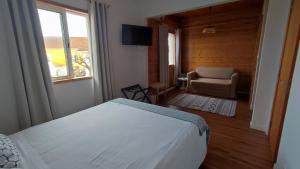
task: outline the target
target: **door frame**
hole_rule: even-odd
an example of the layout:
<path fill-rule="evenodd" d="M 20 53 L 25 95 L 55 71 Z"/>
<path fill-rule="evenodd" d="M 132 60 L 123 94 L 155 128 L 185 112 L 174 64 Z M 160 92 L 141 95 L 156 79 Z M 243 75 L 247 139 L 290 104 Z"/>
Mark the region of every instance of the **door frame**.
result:
<path fill-rule="evenodd" d="M 300 0 L 293 0 L 291 7 L 291 10 L 287 32 L 281 63 L 278 81 L 277 80 L 277 85 L 275 94 L 275 98 L 273 103 L 271 120 L 269 133 L 268 133 L 271 151 L 271 154 L 273 162 L 276 162 L 282 131 L 289 96 L 291 84 L 292 79 L 294 71 L 295 63 L 297 56 L 299 44 L 300 34 Z"/>

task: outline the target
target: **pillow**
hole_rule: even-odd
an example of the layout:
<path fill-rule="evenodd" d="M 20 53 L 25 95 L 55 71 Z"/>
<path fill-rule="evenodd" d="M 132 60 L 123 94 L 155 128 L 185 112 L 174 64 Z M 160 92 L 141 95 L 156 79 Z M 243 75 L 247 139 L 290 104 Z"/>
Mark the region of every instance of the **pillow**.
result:
<path fill-rule="evenodd" d="M 6 136 L 2 134 L 0 134 L 0 168 L 16 168 L 20 167 L 20 154 L 13 142 Z"/>

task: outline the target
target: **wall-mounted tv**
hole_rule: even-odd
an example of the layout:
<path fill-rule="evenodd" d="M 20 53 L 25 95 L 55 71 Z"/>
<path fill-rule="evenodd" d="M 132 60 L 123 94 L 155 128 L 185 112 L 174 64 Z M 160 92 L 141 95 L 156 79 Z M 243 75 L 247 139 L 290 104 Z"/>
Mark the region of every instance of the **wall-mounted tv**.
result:
<path fill-rule="evenodd" d="M 122 44 L 125 45 L 136 45 L 147 46 L 151 46 L 152 44 L 152 28 L 148 27 L 132 25 L 123 24 L 122 27 Z"/>

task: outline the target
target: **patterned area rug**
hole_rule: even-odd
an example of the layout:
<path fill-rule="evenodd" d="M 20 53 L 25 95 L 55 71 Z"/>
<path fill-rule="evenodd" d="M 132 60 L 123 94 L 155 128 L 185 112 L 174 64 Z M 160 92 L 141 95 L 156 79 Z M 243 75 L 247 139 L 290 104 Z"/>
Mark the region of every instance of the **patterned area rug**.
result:
<path fill-rule="evenodd" d="M 174 98 L 169 101 L 168 104 L 180 107 L 183 107 L 202 111 L 209 112 L 225 116 L 231 117 L 235 116 L 236 111 L 237 101 L 224 99 L 215 98 L 189 94 L 179 94 Z"/>

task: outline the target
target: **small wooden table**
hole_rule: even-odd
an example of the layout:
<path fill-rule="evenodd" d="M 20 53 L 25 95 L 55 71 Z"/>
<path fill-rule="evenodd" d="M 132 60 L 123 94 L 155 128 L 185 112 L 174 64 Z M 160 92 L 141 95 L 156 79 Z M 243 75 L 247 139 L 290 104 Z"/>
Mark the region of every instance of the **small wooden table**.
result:
<path fill-rule="evenodd" d="M 180 89 L 185 90 L 187 85 L 188 78 L 186 77 L 180 77 L 176 79 L 181 83 L 181 85 Z"/>

